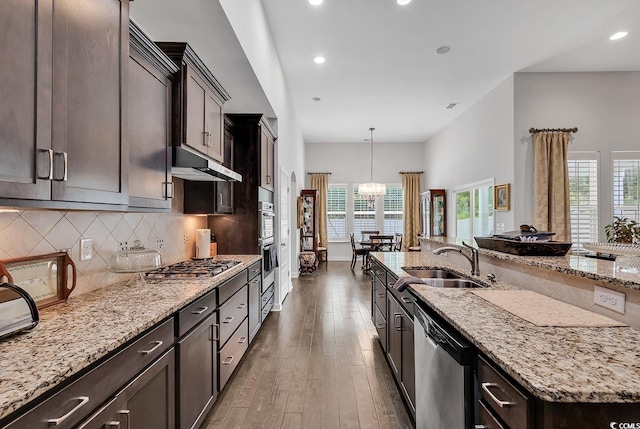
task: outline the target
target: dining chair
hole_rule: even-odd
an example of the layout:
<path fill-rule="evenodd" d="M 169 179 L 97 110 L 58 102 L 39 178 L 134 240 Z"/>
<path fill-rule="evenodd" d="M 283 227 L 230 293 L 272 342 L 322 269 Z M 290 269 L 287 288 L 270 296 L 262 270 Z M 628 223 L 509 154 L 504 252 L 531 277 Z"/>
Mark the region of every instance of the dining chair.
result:
<path fill-rule="evenodd" d="M 351 241 L 352 251 L 351 270 L 354 270 L 357 259 L 360 254 L 363 258 L 363 266 L 365 266 L 366 260 L 367 255 L 368 257 L 369 250 L 365 248 L 357 248 L 356 246 L 354 233 L 350 233 L 350 237 Z"/>
<path fill-rule="evenodd" d="M 369 241 L 371 236 L 374 235 L 379 235 L 379 230 L 371 230 L 367 231 L 362 231 L 360 232 L 361 236 L 361 241 Z"/>
<path fill-rule="evenodd" d="M 396 233 L 395 236 L 395 240 L 394 251 L 401 251 L 402 249 L 403 233 Z"/>
<path fill-rule="evenodd" d="M 371 244 L 371 248 L 376 251 L 394 251 L 394 235 L 371 235 L 370 238 Z"/>

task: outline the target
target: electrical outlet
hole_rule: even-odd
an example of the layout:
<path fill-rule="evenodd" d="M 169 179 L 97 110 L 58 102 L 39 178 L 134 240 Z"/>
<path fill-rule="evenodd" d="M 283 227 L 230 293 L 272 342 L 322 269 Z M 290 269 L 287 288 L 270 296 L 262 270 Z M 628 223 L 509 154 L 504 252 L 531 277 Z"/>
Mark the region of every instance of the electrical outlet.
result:
<path fill-rule="evenodd" d="M 183 240 L 185 245 L 189 244 L 189 239 L 188 235 L 183 235 Z"/>
<path fill-rule="evenodd" d="M 89 260 L 93 257 L 93 252 L 92 239 L 81 239 L 80 242 L 80 260 L 83 261 Z"/>
<path fill-rule="evenodd" d="M 163 246 L 163 239 L 157 239 L 156 242 L 156 247 L 158 250 L 162 248 Z"/>
<path fill-rule="evenodd" d="M 594 303 L 620 313 L 623 314 L 625 313 L 625 294 L 620 292 L 614 291 L 613 290 L 597 286 L 595 286 L 594 291 Z"/>
<path fill-rule="evenodd" d="M 128 248 L 128 242 L 119 242 L 118 245 L 118 250 L 120 251 L 129 249 Z"/>

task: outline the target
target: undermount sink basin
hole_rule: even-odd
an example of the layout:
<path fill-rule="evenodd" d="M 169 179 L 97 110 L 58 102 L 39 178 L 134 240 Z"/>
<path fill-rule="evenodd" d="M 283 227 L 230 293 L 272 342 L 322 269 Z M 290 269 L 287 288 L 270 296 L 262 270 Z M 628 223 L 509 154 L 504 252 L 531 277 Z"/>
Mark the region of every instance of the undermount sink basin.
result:
<path fill-rule="evenodd" d="M 415 277 L 422 278 L 448 279 L 463 279 L 463 277 L 455 273 L 446 270 L 436 269 L 428 269 L 402 268 L 408 274 Z"/>
<path fill-rule="evenodd" d="M 482 288 L 486 287 L 481 284 L 471 280 L 462 278 L 432 278 L 426 279 L 424 281 L 426 285 L 439 288 Z"/>

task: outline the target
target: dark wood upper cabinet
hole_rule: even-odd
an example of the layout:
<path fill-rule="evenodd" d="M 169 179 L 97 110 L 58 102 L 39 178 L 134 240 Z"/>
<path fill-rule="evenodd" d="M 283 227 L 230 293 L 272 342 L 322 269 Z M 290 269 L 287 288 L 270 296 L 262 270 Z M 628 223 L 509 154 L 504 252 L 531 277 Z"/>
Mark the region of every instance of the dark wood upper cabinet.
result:
<path fill-rule="evenodd" d="M 126 96 L 126 63 L 128 59 L 128 33 L 129 11 L 128 0 L 56 0 L 54 9 L 52 0 L 8 0 L 0 2 L 0 27 L 5 35 L 0 41 L 0 54 L 9 60 L 0 64 L 0 77 L 3 83 L 0 93 L 2 99 L 11 101 L 0 106 L 0 137 L 3 153 L 0 162 L 0 199 L 19 199 L 27 205 L 45 207 L 76 207 L 75 203 L 97 203 L 120 205 L 128 203 L 127 170 L 129 157 L 127 140 L 123 136 L 123 119 L 127 113 L 122 101 Z"/>
<path fill-rule="evenodd" d="M 274 190 L 274 162 L 275 140 L 272 134 L 268 131 L 267 127 L 262 127 L 261 134 L 261 186 L 272 191 Z"/>
<path fill-rule="evenodd" d="M 126 117 L 126 86 L 129 39 L 129 0 L 56 0 L 53 12 L 53 90 L 52 131 L 53 165 L 52 198 L 56 200 L 120 204 L 128 204 L 128 176 L 129 150 L 122 120 Z"/>
<path fill-rule="evenodd" d="M 127 127 L 130 144 L 129 187 L 129 207 L 170 209 L 173 192 L 170 174 L 171 164 L 171 101 L 172 79 L 178 68 L 132 21 L 129 28 L 130 34 L 128 109 Z"/>
<path fill-rule="evenodd" d="M 0 4 L 0 27 L 4 36 L 0 39 L 0 55 L 5 59 L 0 66 L 0 100 L 0 144 L 2 151 L 0 158 L 0 197 L 11 198 L 49 199 L 51 194 L 51 184 L 50 179 L 53 155 L 50 136 L 51 118 L 51 68 L 46 65 L 51 63 L 51 44 L 50 40 L 52 13 L 52 0 L 3 0 Z"/>
<path fill-rule="evenodd" d="M 223 138 L 224 130 L 223 104 L 230 99 L 228 94 L 189 45 L 185 43 L 171 42 L 157 42 L 158 46 L 172 59 L 179 68 L 178 77 L 174 83 L 173 98 L 173 146 L 179 146 L 184 145 L 222 163 L 224 155 L 224 142 Z"/>

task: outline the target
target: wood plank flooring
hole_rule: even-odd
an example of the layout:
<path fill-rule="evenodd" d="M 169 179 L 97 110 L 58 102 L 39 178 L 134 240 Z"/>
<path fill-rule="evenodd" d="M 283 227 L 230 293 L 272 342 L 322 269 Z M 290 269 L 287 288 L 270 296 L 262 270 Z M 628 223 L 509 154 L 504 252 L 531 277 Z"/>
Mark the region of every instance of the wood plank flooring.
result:
<path fill-rule="evenodd" d="M 248 351 L 203 424 L 203 429 L 258 428 L 381 428 L 413 428 L 378 341 L 377 334 L 371 320 L 371 278 L 357 266 L 355 272 L 351 271 L 348 262 L 320 263 L 319 269 L 311 276 L 305 275 L 293 280 L 293 290 L 286 299 L 281 312 L 272 312 L 251 345 Z"/>

